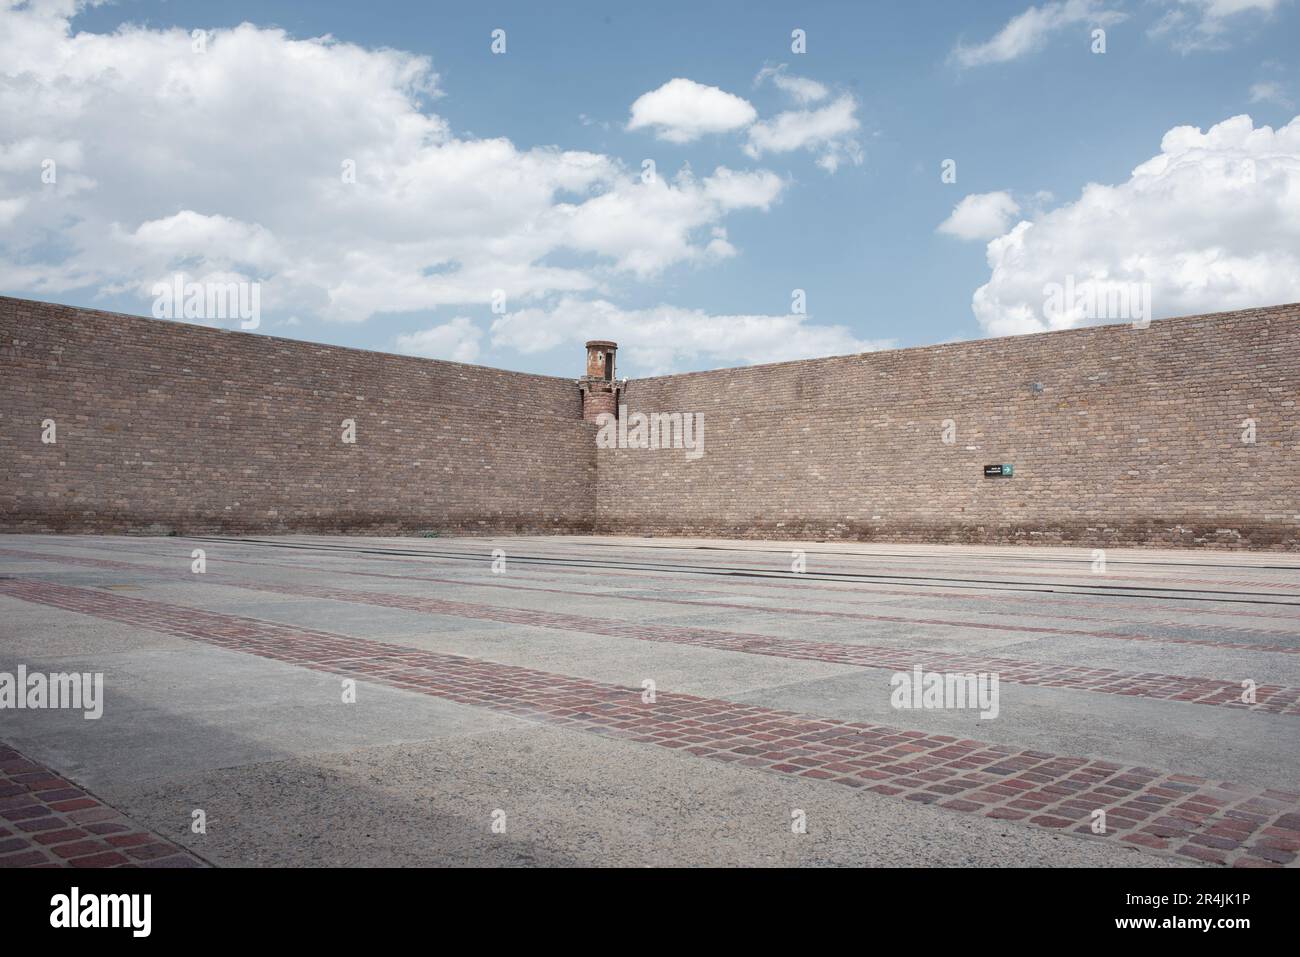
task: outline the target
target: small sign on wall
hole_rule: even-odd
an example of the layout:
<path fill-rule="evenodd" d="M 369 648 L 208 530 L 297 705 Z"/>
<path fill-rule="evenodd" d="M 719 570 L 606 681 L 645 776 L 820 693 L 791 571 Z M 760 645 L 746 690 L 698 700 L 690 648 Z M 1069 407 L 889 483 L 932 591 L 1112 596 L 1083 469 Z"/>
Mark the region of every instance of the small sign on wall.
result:
<path fill-rule="evenodd" d="M 995 465 L 984 465 L 984 477 L 1012 477 L 1014 473 L 1014 468 L 1012 464 L 999 464 Z"/>

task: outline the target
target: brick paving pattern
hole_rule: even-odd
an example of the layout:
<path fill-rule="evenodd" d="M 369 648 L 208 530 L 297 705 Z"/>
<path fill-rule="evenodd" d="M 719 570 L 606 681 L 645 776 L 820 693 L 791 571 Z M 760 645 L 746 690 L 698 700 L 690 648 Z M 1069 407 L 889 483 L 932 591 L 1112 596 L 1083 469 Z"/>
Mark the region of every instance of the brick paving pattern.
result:
<path fill-rule="evenodd" d="M 669 642 L 736 652 L 902 671 L 920 664 L 928 670 L 959 672 L 998 672 L 1000 681 L 1246 709 L 1279 714 L 1300 714 L 1300 689 L 1269 685 L 1257 686 L 1255 704 L 1242 703 L 1240 685 L 1211 678 L 1124 672 L 1113 669 L 927 651 L 777 637 L 687 626 L 666 626 L 378 592 L 361 591 L 330 587 L 240 581 L 227 583 L 259 591 L 343 601 L 436 614 L 649 641 Z M 765 607 L 764 611 L 788 613 L 790 609 Z M 896 618 L 890 620 L 931 623 L 924 620 Z"/>
<path fill-rule="evenodd" d="M 642 704 L 641 690 L 463 657 L 403 648 L 375 641 L 40 581 L 0 579 L 0 594 L 334 674 L 340 674 L 574 729 L 679 750 L 703 759 L 819 780 L 948 809 L 1125 844 L 1210 864 L 1269 867 L 1294 863 L 1300 850 L 1300 793 L 1231 783 L 1152 769 L 871 724 L 834 720 L 700 696 L 661 692 L 653 705 Z M 1107 833 L 1098 836 L 1090 830 L 1094 810 L 1106 811 Z"/>
<path fill-rule="evenodd" d="M 203 867 L 207 865 L 188 851 L 142 827 L 82 789 L 9 746 L 0 743 L 0 868 L 9 867 Z"/>
<path fill-rule="evenodd" d="M 1243 703 L 1241 685 L 1226 680 L 1203 677 L 1127 672 L 1113 669 L 931 651 L 787 638 L 687 626 L 671 627 L 414 596 L 298 584 L 259 582 L 211 573 L 202 577 L 176 572 L 174 577 L 279 594 L 321 598 L 434 614 L 648 641 L 677 643 L 734 652 L 908 672 L 918 664 L 926 670 L 963 673 L 996 672 L 1002 682 L 1219 706 L 1286 715 L 1300 714 L 1300 689 L 1267 684 L 1256 685 L 1254 703 Z M 69 556 L 52 557 L 39 553 L 0 548 L 0 553 L 63 563 L 138 570 L 145 566 L 112 560 Z M 695 605 L 700 602 L 632 596 L 631 600 Z M 758 610 L 795 615 L 806 610 L 769 606 Z M 625 598 L 604 593 L 564 590 L 575 596 Z M 723 603 L 702 604 L 754 611 L 754 606 Z M 420 578 L 414 580 L 464 585 L 456 579 Z M 927 620 L 888 616 L 888 620 L 933 624 Z M 536 590 L 520 586 L 493 586 L 489 584 L 474 587 L 501 587 L 516 590 Z M 165 570 L 149 568 L 150 572 L 167 574 Z M 976 622 L 974 627 L 999 627 Z M 971 623 L 946 622 L 966 627 Z"/>

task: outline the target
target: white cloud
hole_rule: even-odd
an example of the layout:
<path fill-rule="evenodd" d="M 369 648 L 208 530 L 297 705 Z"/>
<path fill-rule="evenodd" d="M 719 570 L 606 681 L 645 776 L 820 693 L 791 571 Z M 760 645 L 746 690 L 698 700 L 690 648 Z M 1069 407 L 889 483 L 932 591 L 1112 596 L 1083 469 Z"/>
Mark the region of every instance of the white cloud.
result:
<path fill-rule="evenodd" d="M 674 78 L 656 89 L 640 96 L 632 103 L 627 130 L 634 130 L 652 127 L 659 139 L 679 144 L 691 142 L 706 134 L 726 132 L 744 128 L 755 120 L 757 112 L 749 102 L 733 94 L 683 78 Z"/>
<path fill-rule="evenodd" d="M 1228 34 L 1233 27 L 1256 25 L 1273 14 L 1287 0 L 1165 0 L 1170 8 L 1148 31 L 1149 35 L 1168 39 L 1175 48 L 1185 53 L 1203 50 L 1224 49 L 1230 45 Z"/>
<path fill-rule="evenodd" d="M 1061 0 L 1036 7 L 1031 7 L 1011 18 L 996 35 L 987 41 L 973 45 L 957 44 L 952 53 L 953 60 L 964 68 L 1011 61 L 1042 48 L 1049 37 L 1069 27 L 1084 24 L 1091 26 L 1107 26 L 1125 19 L 1125 14 L 1105 9 L 1098 0 Z"/>
<path fill-rule="evenodd" d="M 1126 182 L 1116 185 L 1087 184 L 1078 200 L 1023 222 L 987 245 L 991 279 L 976 291 L 971 305 L 980 324 L 991 334 L 1024 333 L 1084 323 L 1069 316 L 1050 321 L 1044 318 L 1045 286 L 1066 281 L 1149 284 L 1155 317 L 1218 311 L 1300 301 L 1300 116 L 1280 129 L 1254 125 L 1249 115 L 1230 118 L 1204 132 L 1191 126 L 1175 127 L 1163 136 L 1160 154 L 1138 166 Z"/>
<path fill-rule="evenodd" d="M 670 182 L 661 177 L 633 188 L 613 190 L 577 206 L 558 209 L 569 248 L 614 258 L 617 267 L 644 279 L 654 275 L 673 263 L 697 260 L 717 252 L 718 247 L 701 246 L 694 238 L 696 231 L 720 220 L 728 212 L 747 208 L 766 210 L 781 194 L 784 181 L 769 171 L 739 172 L 720 167 L 710 176 L 700 181 L 685 169 Z"/>
<path fill-rule="evenodd" d="M 830 91 L 825 85 L 808 78 L 787 74 L 787 64 L 781 64 L 777 66 L 764 66 L 756 76 L 754 82 L 756 86 L 768 81 L 801 105 L 805 105 L 823 100 L 829 95 Z"/>
<path fill-rule="evenodd" d="M 725 91 L 678 77 L 637 99 L 633 104 L 627 130 L 653 128 L 659 138 L 678 143 L 692 142 L 704 134 L 748 130 L 743 152 L 756 159 L 766 153 L 786 153 L 804 149 L 818 154 L 817 164 L 832 174 L 845 161 L 858 165 L 864 161 L 861 145 L 849 135 L 860 128 L 855 98 L 845 93 L 823 107 L 789 110 L 760 121 L 752 104 Z M 770 81 L 796 101 L 805 105 L 825 100 L 831 93 L 826 86 L 810 79 L 787 74 L 785 64 L 765 67 L 755 76 L 755 85 Z"/>
<path fill-rule="evenodd" d="M 1281 84 L 1271 81 L 1264 81 L 1253 84 L 1249 90 L 1249 99 L 1251 103 L 1271 103 L 1289 109 L 1295 105 L 1286 94 Z"/>
<path fill-rule="evenodd" d="M 461 138 L 426 105 L 443 93 L 429 59 L 390 49 L 368 49 L 326 37 L 302 40 L 249 24 L 210 32 L 204 53 L 194 53 L 188 30 L 125 26 L 109 35 L 72 31 L 73 3 L 26 5 L 0 0 L 0 289 L 57 300 L 73 290 L 135 295 L 146 309 L 154 282 L 180 272 L 195 280 L 217 275 L 260 281 L 264 316 L 361 321 L 375 313 L 426 310 L 447 305 L 486 304 L 499 288 L 512 308 L 550 296 L 597 291 L 624 277 L 645 279 L 676 264 L 702 262 L 736 252 L 717 231 L 731 212 L 769 208 L 785 187 L 775 173 L 720 168 L 701 180 L 687 175 L 648 184 L 609 155 L 547 147 L 522 150 L 505 138 Z M 43 160 L 56 161 L 57 182 L 41 183 Z M 344 161 L 355 164 L 355 183 L 343 182 Z"/>
<path fill-rule="evenodd" d="M 409 355 L 467 363 L 475 363 L 480 353 L 480 342 L 483 333 L 469 318 L 464 316 L 452 318 L 449 322 L 413 333 L 398 336 L 396 344 L 399 352 Z"/>
<path fill-rule="evenodd" d="M 1020 213 L 1020 206 L 1006 191 L 967 195 L 955 207 L 951 215 L 937 228 L 939 232 L 965 240 L 987 240 L 1005 233 L 1011 224 L 1012 218 Z"/>
<path fill-rule="evenodd" d="M 753 125 L 749 130 L 745 152 L 755 158 L 765 153 L 781 153 L 804 149 L 819 152 L 818 165 L 833 173 L 844 160 L 859 165 L 864 161 L 861 145 L 849 135 L 861 127 L 856 115 L 856 102 L 851 94 L 843 94 L 831 103 L 818 109 L 787 111 Z"/>
<path fill-rule="evenodd" d="M 706 361 L 709 365 L 748 364 L 863 352 L 890 347 L 891 342 L 859 340 L 846 326 L 813 324 L 806 315 L 711 315 L 702 311 L 662 305 L 646 309 L 626 310 L 603 300 L 582 300 L 567 297 L 550 308 L 531 308 L 513 312 L 494 321 L 491 332 L 494 346 L 531 354 L 564 345 L 578 346 L 590 338 L 611 338 L 619 343 L 622 369 L 641 376 L 667 373 L 685 364 Z"/>

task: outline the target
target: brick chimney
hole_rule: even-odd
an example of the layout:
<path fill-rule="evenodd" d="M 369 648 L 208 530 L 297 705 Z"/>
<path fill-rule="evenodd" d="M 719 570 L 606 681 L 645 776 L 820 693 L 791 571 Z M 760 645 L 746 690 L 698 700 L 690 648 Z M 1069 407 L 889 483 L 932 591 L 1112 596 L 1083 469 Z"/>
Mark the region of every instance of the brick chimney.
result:
<path fill-rule="evenodd" d="M 586 373 L 579 381 L 583 402 L 583 419 L 594 422 L 599 414 L 607 412 L 617 416 L 619 390 L 614 375 L 617 343 L 606 340 L 591 340 L 586 343 L 587 354 Z"/>

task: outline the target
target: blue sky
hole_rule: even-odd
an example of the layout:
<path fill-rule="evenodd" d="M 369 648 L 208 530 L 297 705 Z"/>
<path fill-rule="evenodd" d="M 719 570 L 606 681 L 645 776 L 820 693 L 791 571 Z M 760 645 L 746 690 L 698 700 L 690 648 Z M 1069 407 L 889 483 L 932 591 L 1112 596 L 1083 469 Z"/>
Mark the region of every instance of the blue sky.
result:
<path fill-rule="evenodd" d="M 92 7 L 0 0 L 0 189 L 0 292 L 149 315 L 154 282 L 173 274 L 261 283 L 261 333 L 563 375 L 578 373 L 582 338 L 619 338 L 622 373 L 636 375 L 1034 331 L 1097 320 L 1041 316 L 1042 285 L 1068 275 L 1148 283 L 1156 316 L 1300 300 L 1300 121 L 1300 10 L 1289 0 L 1149 0 L 1142 2 L 610 3 L 119 2 Z M 363 190 L 340 194 L 331 184 L 351 150 Z M 191 68 L 188 33 L 209 30 L 205 60 Z M 690 82 L 642 103 L 646 123 L 629 125 L 635 102 L 675 80 Z M 657 193 L 638 194 L 646 158 L 663 180 Z M 59 183 L 39 183 L 38 160 L 57 159 Z M 793 289 L 806 291 L 807 313 L 790 316 Z M 491 31 L 506 30 L 506 53 L 492 54 Z M 807 52 L 791 51 L 793 29 L 806 30 Z M 956 183 L 940 182 L 945 159 L 956 160 Z M 1105 53 L 1091 52 L 1095 28 L 1105 29 Z M 504 312 L 492 312 L 492 290 L 506 291 Z M 412 138 L 413 117 L 437 118 Z M 477 188 L 499 197 L 462 202 Z M 948 219 L 967 196 L 966 216 Z"/>

